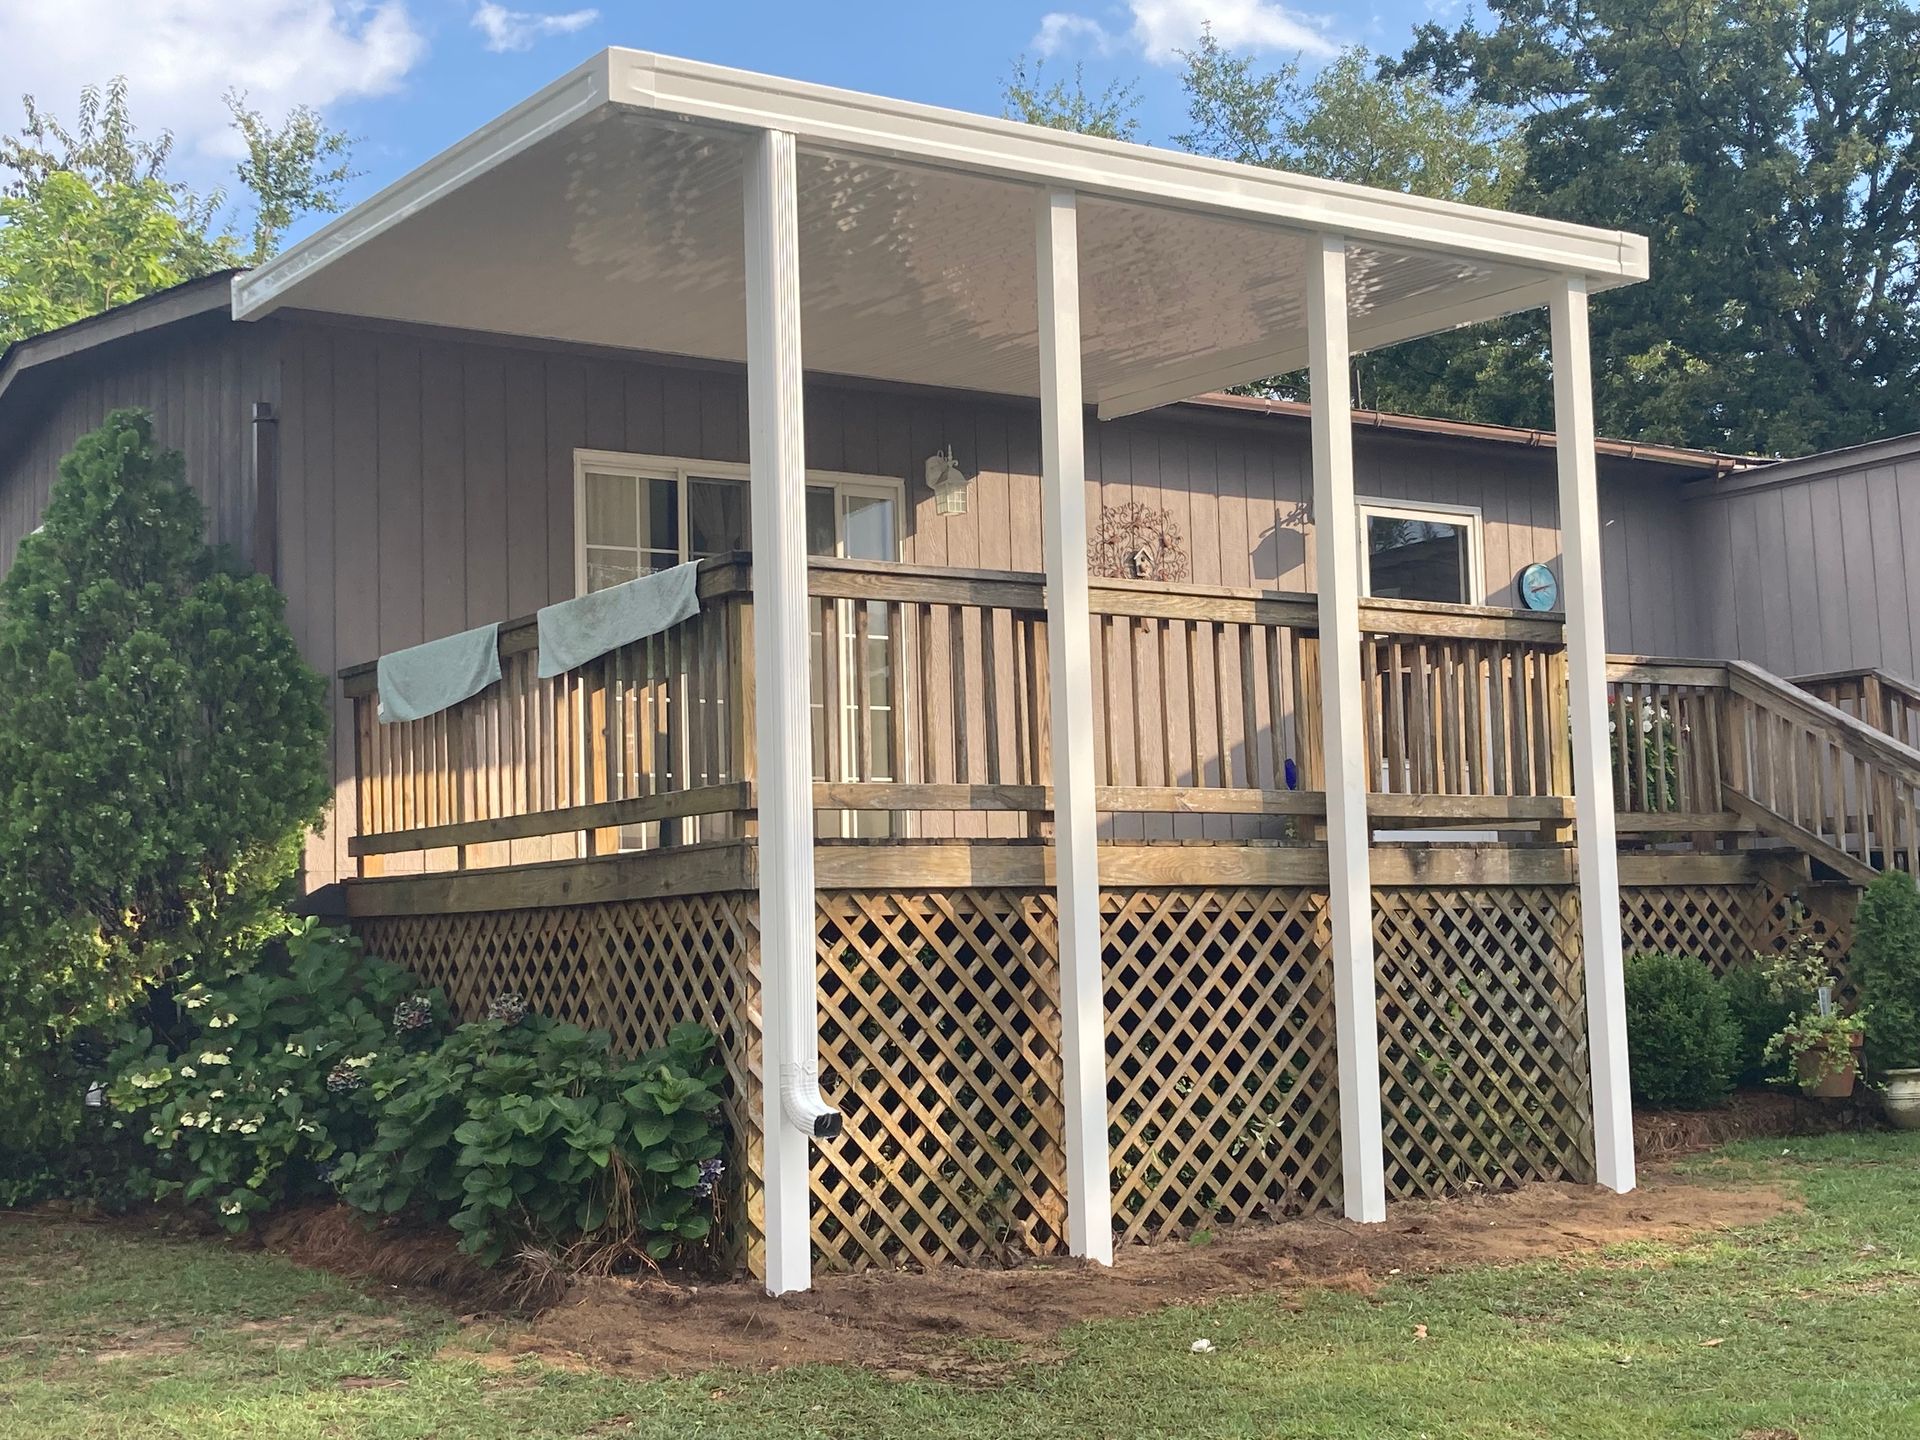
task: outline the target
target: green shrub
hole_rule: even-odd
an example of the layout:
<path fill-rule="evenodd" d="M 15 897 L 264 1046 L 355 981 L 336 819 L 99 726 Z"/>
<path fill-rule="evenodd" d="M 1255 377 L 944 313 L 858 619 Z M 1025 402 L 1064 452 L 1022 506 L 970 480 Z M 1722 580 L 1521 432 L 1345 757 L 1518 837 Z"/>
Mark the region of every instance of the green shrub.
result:
<path fill-rule="evenodd" d="M 1722 989 L 1706 966 L 1697 958 L 1657 953 L 1631 956 L 1625 967 L 1625 991 L 1632 1090 L 1635 1100 L 1643 1105 L 1697 1108 L 1720 1103 L 1731 1090 L 1739 1036 Z"/>
<path fill-rule="evenodd" d="M 0 1095 L 0 1209 L 57 1197 L 99 1211 L 118 1212 L 152 1195 L 146 1150 L 121 1126 L 117 1127 L 98 1087 L 106 1079 L 111 1046 L 97 1031 L 87 1030 L 68 1035 L 7 1067 L 7 1087 Z"/>
<path fill-rule="evenodd" d="M 322 816 L 328 796 L 326 687 L 301 658 L 283 618 L 283 600 L 267 579 L 225 567 L 203 541 L 201 504 L 184 482 L 181 456 L 155 448 L 146 416 L 122 410 L 80 441 L 62 463 L 40 532 L 25 539 L 0 589 L 0 1044 L 0 1092 L 13 1093 L 39 1053 L 58 1036 L 134 1006 L 157 978 L 182 965 L 214 979 L 273 932 L 308 829 Z"/>
<path fill-rule="evenodd" d="M 1878 1070 L 1920 1067 L 1920 888 L 1904 873 L 1888 870 L 1869 884 L 1856 910 L 1850 965 L 1863 1012 L 1867 1015 L 1866 1059 Z"/>
<path fill-rule="evenodd" d="M 719 1170 L 722 1071 L 712 1063 L 712 1035 L 697 1024 L 677 1026 L 666 1046 L 625 1064 L 609 1057 L 607 1036 L 496 1004 L 493 1018 L 461 1026 L 442 1046 L 376 1069 L 368 1079 L 380 1113 L 377 1136 L 367 1149 L 341 1164 L 337 1178 L 349 1203 L 378 1214 L 409 1212 L 443 1219 L 462 1234 L 462 1248 L 488 1263 L 528 1245 L 591 1251 L 602 1265 L 627 1253 L 661 1259 L 682 1243 L 705 1240 L 711 1224 L 705 1203 Z"/>
<path fill-rule="evenodd" d="M 176 1194 L 211 1211 L 232 1231 L 289 1200 L 335 1194 L 360 1210 L 448 1223 L 462 1234 L 462 1247 L 490 1263 L 525 1246 L 584 1247 L 605 1264 L 641 1254 L 654 1259 L 709 1235 L 711 1196 L 724 1144 L 719 1115 L 723 1074 L 712 1062 L 713 1037 L 698 1025 L 677 1026 L 665 1047 L 630 1062 L 610 1058 L 608 1037 L 529 1013 L 516 996 L 496 999 L 484 1020 L 447 1029 L 444 997 L 420 993 L 408 972 L 364 954 L 351 934 L 298 923 L 256 968 L 218 985 L 194 985 L 179 991 L 164 1020 L 135 1031 L 114 1058 L 107 1098 L 115 1121 L 135 1131 L 152 1156 L 154 1195 Z"/>
<path fill-rule="evenodd" d="M 1795 1015 L 1794 1007 L 1776 995 L 1764 969 L 1755 961 L 1729 967 L 1719 982 L 1737 1035 L 1733 1074 L 1737 1084 L 1758 1085 L 1770 1078 L 1773 1069 L 1767 1055 L 1768 1044 Z"/>
<path fill-rule="evenodd" d="M 232 1231 L 289 1200 L 327 1194 L 326 1169 L 339 1155 L 372 1139 L 372 1106 L 359 1077 L 404 1041 L 393 1029 L 395 1008 L 413 997 L 416 983 L 406 971 L 363 954 L 351 935 L 307 922 L 296 923 L 256 968 L 215 986 L 194 984 L 176 992 L 164 1018 L 133 1031 L 113 1060 L 107 1098 L 118 1119 L 137 1127 L 153 1154 L 155 1197 L 175 1193 L 210 1208 Z"/>

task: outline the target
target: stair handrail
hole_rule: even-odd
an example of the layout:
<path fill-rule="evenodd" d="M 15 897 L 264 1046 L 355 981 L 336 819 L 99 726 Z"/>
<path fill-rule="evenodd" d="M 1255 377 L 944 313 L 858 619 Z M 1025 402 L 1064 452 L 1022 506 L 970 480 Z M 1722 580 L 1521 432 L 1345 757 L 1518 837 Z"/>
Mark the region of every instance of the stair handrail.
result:
<path fill-rule="evenodd" d="M 1797 684 L 1743 660 L 1726 661 L 1731 691 L 1749 699 L 1800 711 L 1809 720 L 1831 725 L 1869 753 L 1872 760 L 1887 767 L 1908 783 L 1920 788 L 1920 749 L 1912 748 L 1886 732 L 1805 691 Z"/>

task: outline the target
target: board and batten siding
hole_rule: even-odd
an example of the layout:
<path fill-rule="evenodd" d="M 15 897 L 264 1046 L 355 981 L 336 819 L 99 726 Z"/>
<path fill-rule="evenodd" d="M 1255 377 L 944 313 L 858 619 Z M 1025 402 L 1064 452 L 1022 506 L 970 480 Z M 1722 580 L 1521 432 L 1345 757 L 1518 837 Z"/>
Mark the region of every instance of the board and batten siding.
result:
<path fill-rule="evenodd" d="M 1742 659 L 1788 677 L 1871 666 L 1910 680 L 1920 675 L 1920 519 L 1920 438 L 1889 442 L 1689 487 L 1686 502 L 1691 540 L 1702 574 L 1702 646 L 1712 655 Z"/>
<path fill-rule="evenodd" d="M 462 628 L 525 614 L 574 593 L 573 454 L 578 448 L 737 462 L 748 459 L 744 377 L 734 369 L 339 324 L 287 321 L 282 348 L 280 574 L 298 641 L 325 673 Z M 904 559 L 932 566 L 1041 570 L 1038 409 L 1029 403 L 856 384 L 808 383 L 806 420 L 808 467 L 906 480 Z M 1307 425 L 1296 420 L 1177 409 L 1087 426 L 1090 508 L 1136 501 L 1167 511 L 1184 539 L 1194 583 L 1310 591 L 1314 585 Z M 1362 429 L 1355 445 L 1362 494 L 1478 507 L 1484 515 L 1488 602 L 1513 604 L 1515 575 L 1527 562 L 1559 563 L 1552 451 Z M 1641 582 L 1608 598 L 1610 643 L 1652 653 L 1683 647 L 1684 615 L 1673 588 L 1686 572 L 1667 473 L 1616 461 L 1608 465 L 1609 566 L 1636 572 Z M 352 738 L 347 705 L 335 698 L 335 819 L 309 856 L 310 884 L 352 873 L 343 846 L 352 815 Z M 949 445 L 973 481 L 966 515 L 938 516 L 924 481 L 924 459 Z"/>
<path fill-rule="evenodd" d="M 188 478 L 206 506 L 208 537 L 249 561 L 255 501 L 252 418 L 254 401 L 278 402 L 277 341 L 268 328 L 238 327 L 221 318 L 179 324 L 163 335 L 144 336 L 113 348 L 105 355 L 61 362 L 57 376 L 31 378 L 36 403 L 23 403 L 0 432 L 0 575 L 10 567 L 20 541 L 39 525 L 60 464 L 76 442 L 118 408 L 142 408 L 152 412 L 156 442 L 184 453 Z"/>

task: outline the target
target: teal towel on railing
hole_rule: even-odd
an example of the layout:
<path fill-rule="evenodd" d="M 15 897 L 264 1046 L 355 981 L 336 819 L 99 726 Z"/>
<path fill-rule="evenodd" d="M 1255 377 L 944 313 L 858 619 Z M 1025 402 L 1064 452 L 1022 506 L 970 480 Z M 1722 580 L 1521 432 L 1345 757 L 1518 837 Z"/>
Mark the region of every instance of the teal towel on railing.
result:
<path fill-rule="evenodd" d="M 658 633 L 695 616 L 699 607 L 696 585 L 698 562 L 690 562 L 542 609 L 537 613 L 540 678 L 558 676 L 624 645 Z"/>
<path fill-rule="evenodd" d="M 462 632 L 380 657 L 377 664 L 379 719 L 382 723 L 417 720 L 444 710 L 476 694 L 501 678 L 498 650 L 498 623 Z"/>

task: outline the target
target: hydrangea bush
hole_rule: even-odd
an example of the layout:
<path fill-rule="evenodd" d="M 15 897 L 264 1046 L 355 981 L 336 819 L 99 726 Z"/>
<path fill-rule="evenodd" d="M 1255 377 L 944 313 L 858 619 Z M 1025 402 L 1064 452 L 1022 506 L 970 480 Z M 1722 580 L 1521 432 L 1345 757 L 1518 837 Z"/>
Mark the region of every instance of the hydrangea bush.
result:
<path fill-rule="evenodd" d="M 363 954 L 351 935 L 304 922 L 289 930 L 279 955 L 221 986 L 194 985 L 178 994 L 173 1024 L 139 1030 L 116 1056 L 107 1097 L 117 1124 L 135 1127 L 155 1155 L 156 1191 L 208 1207 L 233 1231 L 288 1200 L 332 1193 L 369 1214 L 448 1223 L 462 1235 L 461 1247 L 489 1264 L 528 1245 L 658 1259 L 710 1235 L 713 1189 L 722 1171 L 721 1084 L 710 1033 L 694 1024 L 676 1027 L 665 1046 L 633 1061 L 613 1058 L 607 1037 L 533 1013 L 515 994 L 494 997 L 486 1019 L 449 1028 L 445 997 L 420 991 L 408 972 Z"/>
<path fill-rule="evenodd" d="M 340 1164 L 335 1177 L 349 1203 L 374 1213 L 408 1212 L 442 1219 L 462 1234 L 462 1248 L 490 1263 L 524 1246 L 641 1252 L 655 1260 L 710 1234 L 709 1200 L 720 1169 L 722 1070 L 712 1062 L 712 1034 L 696 1024 L 675 1027 L 666 1045 L 630 1062 L 611 1057 L 607 1036 L 531 1013 L 516 997 L 502 997 L 488 1008 L 492 1018 L 460 1026 L 438 1049 L 399 1056 L 373 1069 L 367 1083 L 380 1118 L 373 1142 Z"/>
<path fill-rule="evenodd" d="M 275 955 L 254 970 L 217 986 L 196 984 L 176 994 L 174 1023 L 137 1030 L 115 1058 L 107 1098 L 122 1123 L 137 1123 L 156 1156 L 157 1194 L 182 1193 L 187 1201 L 210 1205 L 231 1230 L 285 1201 L 325 1192 L 324 1169 L 372 1135 L 372 1120 L 362 1078 L 395 1042 L 388 1015 L 416 989 L 408 972 L 362 954 L 350 937 L 306 921 L 290 927 Z"/>

